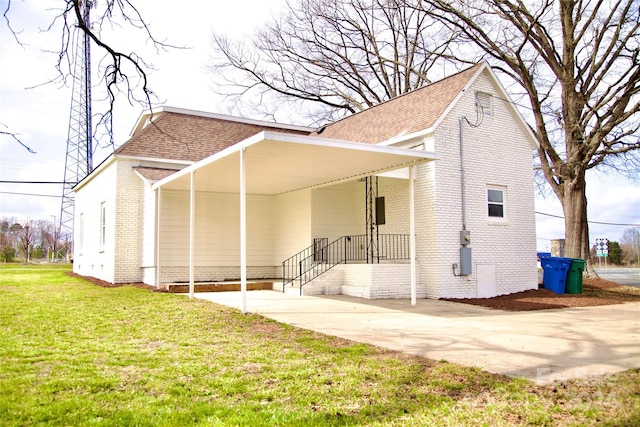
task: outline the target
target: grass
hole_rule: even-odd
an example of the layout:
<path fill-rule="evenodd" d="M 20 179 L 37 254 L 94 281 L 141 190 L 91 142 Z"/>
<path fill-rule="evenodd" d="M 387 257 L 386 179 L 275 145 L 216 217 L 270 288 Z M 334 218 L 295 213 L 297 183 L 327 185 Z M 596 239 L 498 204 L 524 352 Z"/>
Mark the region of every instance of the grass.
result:
<path fill-rule="evenodd" d="M 530 425 L 640 425 L 640 369 L 595 379 L 538 386 L 529 381 L 486 373 L 474 368 L 420 358 L 299 329 L 254 315 L 244 315 L 233 309 L 173 294 L 157 293 L 130 286 L 102 288 L 66 274 L 70 266 L 0 264 L 0 426 L 46 425 L 147 426 L 197 425 L 218 426 L 283 426 Z"/>

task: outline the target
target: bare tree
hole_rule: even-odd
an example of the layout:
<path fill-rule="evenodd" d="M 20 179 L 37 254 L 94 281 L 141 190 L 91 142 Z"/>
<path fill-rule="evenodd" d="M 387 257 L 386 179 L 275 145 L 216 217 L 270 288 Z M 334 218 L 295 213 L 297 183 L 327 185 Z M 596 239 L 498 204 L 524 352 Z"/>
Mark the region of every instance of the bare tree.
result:
<path fill-rule="evenodd" d="M 79 31 L 89 36 L 94 45 L 98 48 L 99 81 L 106 94 L 106 110 L 95 112 L 97 125 L 96 129 L 102 128 L 109 138 L 109 142 L 113 145 L 112 128 L 114 105 L 117 97 L 124 97 L 132 104 L 136 103 L 150 110 L 154 96 L 148 81 L 148 73 L 153 67 L 134 52 L 128 52 L 115 46 L 105 35 L 109 27 L 120 27 L 127 26 L 142 32 L 145 38 L 159 51 L 174 47 L 154 36 L 138 10 L 130 0 L 112 0 L 101 2 L 93 0 L 61 0 L 59 12 L 53 19 L 46 31 L 55 33 L 60 42 L 54 65 L 58 75 L 42 84 L 58 84 L 65 85 L 73 75 L 75 57 L 74 52 L 74 35 Z M 4 23 L 13 35 L 16 43 L 23 45 L 20 39 L 20 30 L 13 27 L 10 19 L 13 2 L 8 0 L 3 11 Z M 91 25 L 86 24 L 83 12 L 85 3 L 91 8 Z M 24 146 L 16 133 L 1 131 Z"/>
<path fill-rule="evenodd" d="M 258 31 L 245 41 L 233 40 L 222 34 L 213 34 L 214 53 L 210 68 L 219 92 L 240 103 L 254 100 L 253 110 L 265 115 L 273 115 L 273 110 L 264 110 L 264 97 L 271 95 L 286 98 L 288 105 L 297 100 L 310 109 L 308 116 L 316 122 L 331 120 L 372 106 L 430 82 L 437 60 L 450 56 L 449 45 L 454 34 L 440 31 L 443 27 L 429 18 L 428 13 L 415 7 L 420 2 L 408 0 L 300 0 L 287 3 L 282 16 Z"/>
<path fill-rule="evenodd" d="M 43 248 L 52 251 L 51 260 L 57 259 L 60 248 L 62 244 L 61 237 L 61 231 L 59 225 L 53 221 L 41 220 L 39 223 L 40 231 L 42 236 L 42 240 Z"/>
<path fill-rule="evenodd" d="M 589 248 L 585 173 L 590 169 L 606 166 L 637 173 L 639 162 L 637 151 L 640 146 L 640 9 L 637 0 L 596 1 L 580 0 L 547 0 L 532 2 L 517 0 L 424 0 L 420 4 L 453 32 L 461 34 L 457 42 L 465 47 L 466 57 L 457 59 L 475 61 L 484 57 L 501 73 L 521 88 L 523 96 L 529 107 L 529 115 L 538 143 L 539 168 L 563 206 L 565 221 L 565 251 L 568 256 L 588 259 Z M 469 56 L 469 44 L 479 49 L 479 55 Z"/>
<path fill-rule="evenodd" d="M 636 264 L 639 269 L 640 267 L 640 228 L 627 228 L 624 232 L 622 237 L 620 241 L 622 248 L 623 254 L 623 258 L 624 262 L 628 265 Z"/>
<path fill-rule="evenodd" d="M 15 257 L 15 252 L 17 239 L 15 227 L 16 222 L 14 218 L 5 218 L 0 221 L 0 257 L 2 257 L 3 262 L 11 261 Z"/>
<path fill-rule="evenodd" d="M 30 252 L 36 240 L 38 232 L 38 228 L 35 222 L 30 219 L 26 219 L 22 224 L 16 223 L 11 226 L 11 231 L 17 238 L 19 249 L 25 254 L 25 262 L 30 262 Z"/>
<path fill-rule="evenodd" d="M 4 135 L 8 136 L 14 140 L 16 142 L 21 145 L 29 152 L 33 154 L 37 153 L 36 152 L 22 142 L 19 137 L 19 134 L 13 132 L 2 130 L 0 130 L 0 135 Z M 0 126 L 5 127 L 3 128 L 8 128 L 7 126 L 0 122 Z"/>

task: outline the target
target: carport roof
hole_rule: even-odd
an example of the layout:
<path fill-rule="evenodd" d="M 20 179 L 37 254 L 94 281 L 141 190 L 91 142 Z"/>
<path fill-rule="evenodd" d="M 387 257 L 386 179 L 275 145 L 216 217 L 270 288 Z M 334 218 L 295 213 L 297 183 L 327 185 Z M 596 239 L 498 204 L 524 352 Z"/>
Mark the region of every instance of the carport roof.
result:
<path fill-rule="evenodd" d="M 194 172 L 195 187 L 197 191 L 240 193 L 240 154 L 243 150 L 247 193 L 273 195 L 350 180 L 402 168 L 437 159 L 434 153 L 421 150 L 390 147 L 362 143 L 341 141 L 269 131 L 264 131 L 198 162 L 157 182 L 153 188 L 160 188 L 170 190 L 190 190 L 190 173 Z"/>

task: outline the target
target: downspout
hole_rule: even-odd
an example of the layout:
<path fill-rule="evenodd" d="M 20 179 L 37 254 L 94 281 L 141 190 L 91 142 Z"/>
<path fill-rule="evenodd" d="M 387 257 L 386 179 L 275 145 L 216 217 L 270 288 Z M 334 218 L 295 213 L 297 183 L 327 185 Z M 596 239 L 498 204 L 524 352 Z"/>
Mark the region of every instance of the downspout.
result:
<path fill-rule="evenodd" d="M 463 131 L 464 127 L 464 121 L 469 122 L 465 116 L 460 116 L 459 123 L 460 164 L 461 190 L 462 229 L 460 232 L 460 265 L 453 263 L 452 268 L 454 276 L 467 276 L 472 274 L 472 259 L 471 248 L 467 247 L 470 242 L 470 233 L 467 229 L 466 212 L 466 199 L 465 184 L 466 184 L 464 160 L 464 135 Z M 456 268 L 459 268 L 459 274 L 456 273 Z"/>
<path fill-rule="evenodd" d="M 463 125 L 463 121 L 467 120 L 465 116 L 460 116 L 459 123 L 459 134 L 460 158 L 461 166 L 460 164 L 461 184 L 462 224 L 462 230 L 466 232 L 466 210 L 465 187 L 465 179 L 464 156 L 464 146 Z"/>

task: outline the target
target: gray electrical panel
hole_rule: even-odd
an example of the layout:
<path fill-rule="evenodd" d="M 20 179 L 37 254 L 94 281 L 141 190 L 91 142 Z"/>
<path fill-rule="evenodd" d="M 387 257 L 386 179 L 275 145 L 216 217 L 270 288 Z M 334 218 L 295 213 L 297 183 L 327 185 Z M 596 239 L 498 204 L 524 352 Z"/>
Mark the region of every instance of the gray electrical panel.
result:
<path fill-rule="evenodd" d="M 460 275 L 472 275 L 472 252 L 471 248 L 467 247 L 460 247 Z"/>

